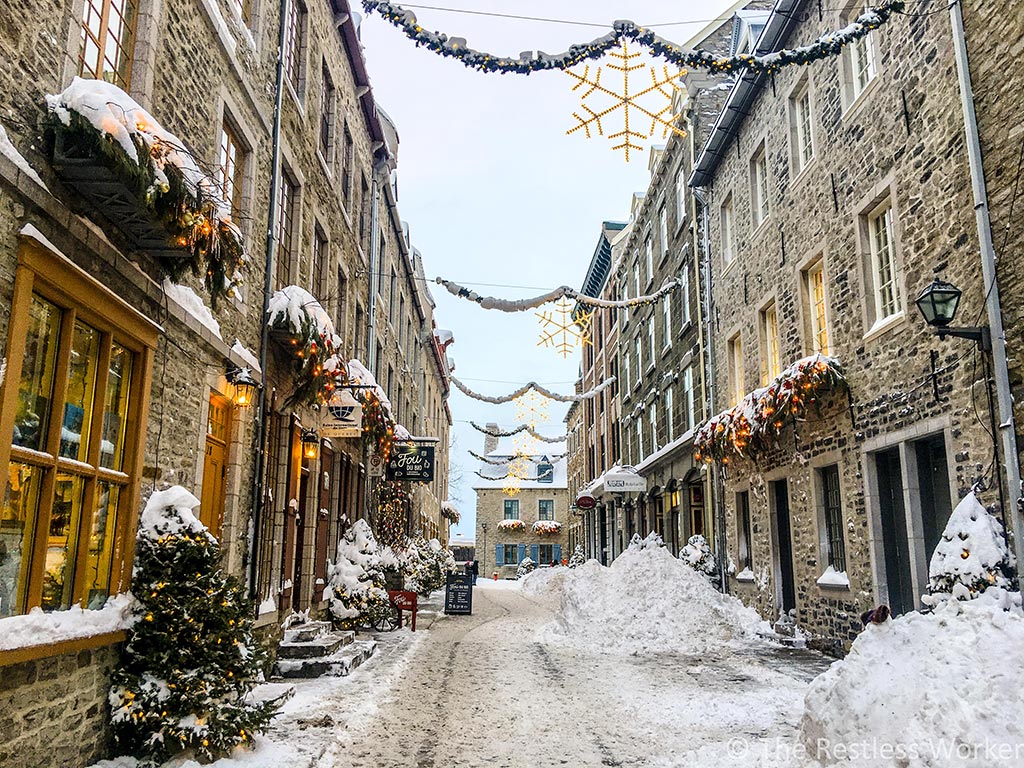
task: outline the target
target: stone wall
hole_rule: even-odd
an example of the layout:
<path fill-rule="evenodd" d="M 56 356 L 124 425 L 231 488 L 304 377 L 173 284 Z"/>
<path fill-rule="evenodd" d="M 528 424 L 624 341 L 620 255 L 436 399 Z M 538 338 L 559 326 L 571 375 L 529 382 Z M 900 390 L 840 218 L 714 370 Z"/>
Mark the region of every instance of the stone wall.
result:
<path fill-rule="evenodd" d="M 498 530 L 498 524 L 504 517 L 504 500 L 510 498 L 500 489 L 477 489 L 476 536 L 480 577 L 491 578 L 496 571 L 502 579 L 514 576 L 519 562 L 496 566 L 496 544 L 526 544 L 528 557 L 530 545 L 560 545 L 562 549 L 562 558 L 567 560 L 571 553 L 568 536 L 569 525 L 569 501 L 567 488 L 553 487 L 549 489 L 523 488 L 515 498 L 519 500 L 520 518 L 526 525 L 523 531 L 507 532 Z M 538 502 L 542 499 L 554 499 L 554 519 L 563 525 L 559 534 L 541 536 L 534 533 L 532 527 L 538 518 Z M 483 523 L 487 525 L 486 533 L 482 527 Z"/>
<path fill-rule="evenodd" d="M 120 646 L 113 645 L 24 662 L 0 667 L 0 764 L 20 768 L 51 768 L 58 765 L 88 765 L 107 756 L 111 738 L 107 700 L 111 674 L 118 664 Z"/>

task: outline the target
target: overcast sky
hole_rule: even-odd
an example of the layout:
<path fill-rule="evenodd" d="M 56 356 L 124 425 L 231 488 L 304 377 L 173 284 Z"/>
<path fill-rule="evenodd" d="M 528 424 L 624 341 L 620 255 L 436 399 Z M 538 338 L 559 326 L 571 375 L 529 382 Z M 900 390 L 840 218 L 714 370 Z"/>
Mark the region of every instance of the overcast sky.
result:
<path fill-rule="evenodd" d="M 603 137 L 565 136 L 579 101 L 570 78 L 561 71 L 516 75 L 482 74 L 419 47 L 383 19 L 372 15 L 363 20 L 361 34 L 376 100 L 397 124 L 399 135 L 399 208 L 415 246 L 422 251 L 428 278 L 442 276 L 486 294 L 512 299 L 535 295 L 564 284 L 580 288 L 604 220 L 627 220 L 632 192 L 647 189 L 647 153 L 636 155 L 628 165 Z M 732 4 L 723 0 L 700 0 L 686 4 L 664 0 L 505 0 L 433 0 L 431 5 L 595 23 L 604 27 L 497 18 L 412 7 L 422 27 L 466 38 L 470 47 L 512 57 L 528 49 L 557 53 L 605 34 L 614 20 L 626 18 L 655 27 L 662 36 L 683 43 Z M 448 353 L 456 362 L 455 375 L 478 392 L 499 396 L 533 379 L 561 392 L 571 392 L 579 369 L 579 352 L 565 360 L 551 349 L 538 347 L 539 322 L 532 312 L 515 315 L 481 309 L 478 305 L 451 296 L 440 286 L 431 284 L 439 327 L 450 329 L 456 338 Z M 494 406 L 471 399 L 454 389 L 450 399 L 457 449 L 450 461 L 462 468 L 462 482 L 451 491 L 463 518 L 452 535 L 474 537 L 476 501 L 472 486 L 478 464 L 466 451 L 482 452 L 483 438 L 467 421 L 514 426 L 514 405 Z M 540 431 L 552 435 L 564 432 L 565 405 L 552 401 L 550 423 Z"/>

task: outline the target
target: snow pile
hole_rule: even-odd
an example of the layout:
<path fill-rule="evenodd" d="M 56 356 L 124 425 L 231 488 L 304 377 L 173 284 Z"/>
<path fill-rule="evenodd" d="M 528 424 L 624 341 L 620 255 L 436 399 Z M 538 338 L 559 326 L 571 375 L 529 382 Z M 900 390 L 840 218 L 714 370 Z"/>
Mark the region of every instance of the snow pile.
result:
<path fill-rule="evenodd" d="M 607 568 L 592 560 L 574 569 L 565 569 L 555 621 L 542 631 L 548 641 L 596 652 L 639 654 L 662 652 L 697 654 L 720 649 L 725 645 L 757 642 L 758 636 L 771 635 L 771 630 L 753 609 L 745 607 L 735 598 L 717 592 L 702 575 L 658 544 L 658 539 L 650 536 L 633 545 Z"/>
<path fill-rule="evenodd" d="M 681 549 L 679 557 L 690 566 L 714 582 L 717 571 L 717 566 L 709 545 L 704 537 L 698 533 L 689 538 L 688 543 Z"/>
<path fill-rule="evenodd" d="M 909 768 L 971 766 L 982 768 L 1017 767 L 1024 752 L 1024 709 L 1020 693 L 1024 688 L 1024 616 L 1019 609 L 1021 595 L 993 587 L 969 602 L 947 601 L 930 614 L 912 613 L 878 624 L 870 624 L 854 643 L 848 656 L 816 679 L 807 693 L 801 732 L 805 747 L 825 765 L 866 766 L 873 768 Z M 849 759 L 855 748 L 863 753 L 863 759 Z"/>
<path fill-rule="evenodd" d="M 165 277 L 162 288 L 169 299 L 180 306 L 214 334 L 218 338 L 222 338 L 219 324 L 210 310 L 196 293 L 190 287 L 174 283 Z"/>
<path fill-rule="evenodd" d="M 561 531 L 562 525 L 560 522 L 552 520 L 538 520 L 533 525 L 533 533 L 540 535 L 553 535 L 557 534 Z"/>
<path fill-rule="evenodd" d="M 503 519 L 498 522 L 497 526 L 498 530 L 506 532 L 523 531 L 525 530 L 526 526 L 525 522 L 519 519 Z"/>
<path fill-rule="evenodd" d="M 75 606 L 65 610 L 50 612 L 44 612 L 38 607 L 32 609 L 28 614 L 0 619 L 0 651 L 50 644 L 108 633 L 129 628 L 135 621 L 132 611 L 133 597 L 129 592 L 108 599 L 102 609 L 90 610 Z"/>
<path fill-rule="evenodd" d="M 205 526 L 195 515 L 192 510 L 200 506 L 200 502 L 192 493 L 180 486 L 173 486 L 165 490 L 154 492 L 150 497 L 142 513 L 139 524 L 138 537 L 158 540 L 169 535 L 177 535 L 184 531 L 189 531 L 196 534 L 206 534 L 211 540 L 215 539 L 207 530 Z"/>
<path fill-rule="evenodd" d="M 328 564 L 328 584 L 324 591 L 324 598 L 329 604 L 330 612 L 335 619 L 352 627 L 371 622 L 376 615 L 388 608 L 388 595 L 384 588 L 384 572 L 391 565 L 395 565 L 393 554 L 387 548 L 382 552 L 366 520 L 358 520 L 338 543 L 336 561 Z"/>

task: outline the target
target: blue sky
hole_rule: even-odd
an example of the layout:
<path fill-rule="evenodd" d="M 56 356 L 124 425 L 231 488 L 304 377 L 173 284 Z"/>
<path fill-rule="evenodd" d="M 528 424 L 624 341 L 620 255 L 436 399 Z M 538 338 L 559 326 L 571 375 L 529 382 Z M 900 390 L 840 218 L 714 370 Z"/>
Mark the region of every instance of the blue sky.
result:
<path fill-rule="evenodd" d="M 377 16 L 364 18 L 361 34 L 376 99 L 397 124 L 399 135 L 399 210 L 409 224 L 412 243 L 423 252 L 427 277 L 443 276 L 483 293 L 508 298 L 532 296 L 563 284 L 579 288 L 598 238 L 602 220 L 626 220 L 632 193 L 647 188 L 647 153 L 637 154 L 628 165 L 603 137 L 566 136 L 579 101 L 571 79 L 562 72 L 535 73 L 530 76 L 483 74 L 414 46 L 401 32 Z M 522 21 L 414 8 L 421 26 L 466 38 L 470 47 L 512 56 L 529 49 L 555 53 L 605 34 L 614 20 L 626 18 L 655 27 L 662 36 L 683 43 L 731 4 L 722 0 L 687 3 L 647 0 L 594 0 L 551 3 L 543 0 L 445 0 L 444 7 L 591 22 L 605 27 Z M 538 347 L 538 321 L 532 312 L 515 315 L 484 310 L 432 284 L 438 326 L 452 330 L 456 341 L 448 350 L 456 365 L 455 375 L 478 392 L 501 395 L 533 379 L 557 391 L 571 392 L 579 367 L 579 353 L 564 359 L 552 350 Z M 515 424 L 513 405 L 490 406 L 453 390 L 450 401 L 457 447 L 451 461 L 462 468 L 462 482 L 451 490 L 463 517 L 452 535 L 474 536 L 476 496 L 471 487 L 477 464 L 465 451 L 482 452 L 483 437 L 467 421 Z M 566 406 L 552 401 L 546 435 L 562 433 Z"/>

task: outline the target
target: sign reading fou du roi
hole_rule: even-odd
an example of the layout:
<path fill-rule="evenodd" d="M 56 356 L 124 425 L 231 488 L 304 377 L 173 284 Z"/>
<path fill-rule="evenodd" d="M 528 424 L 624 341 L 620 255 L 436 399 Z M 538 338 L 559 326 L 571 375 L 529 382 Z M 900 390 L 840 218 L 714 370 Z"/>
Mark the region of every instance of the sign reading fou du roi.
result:
<path fill-rule="evenodd" d="M 391 480 L 409 480 L 421 482 L 431 482 L 434 478 L 435 449 L 433 445 L 427 445 L 416 443 L 396 443 L 392 450 L 386 469 L 386 479 Z"/>

